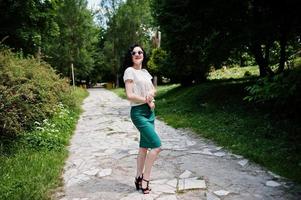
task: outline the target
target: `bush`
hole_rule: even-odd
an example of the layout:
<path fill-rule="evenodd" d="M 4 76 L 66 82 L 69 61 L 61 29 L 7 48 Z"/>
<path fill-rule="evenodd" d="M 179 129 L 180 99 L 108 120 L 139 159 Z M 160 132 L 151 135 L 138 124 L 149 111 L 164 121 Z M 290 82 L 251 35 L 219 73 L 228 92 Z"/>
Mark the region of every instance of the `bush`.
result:
<path fill-rule="evenodd" d="M 151 73 L 152 74 L 159 76 L 159 77 L 164 76 L 168 76 L 168 67 L 170 67 L 166 64 L 168 63 L 167 59 L 168 55 L 167 52 L 160 48 L 156 48 L 152 50 L 152 53 L 149 61 L 148 62 L 148 66 Z"/>
<path fill-rule="evenodd" d="M 71 124 L 67 124 L 68 120 L 73 120 L 73 117 L 70 117 L 71 113 L 65 108 L 64 108 L 63 104 L 59 104 L 57 111 L 57 112 L 52 120 L 44 119 L 42 123 L 36 122 L 34 124 L 34 130 L 24 133 L 24 137 L 22 137 L 23 141 L 30 147 L 37 150 L 44 149 L 50 150 L 64 148 L 68 141 L 69 135 L 63 132 L 63 133 L 60 131 L 64 131 L 68 128 L 61 127 L 64 126 L 68 126 Z"/>
<path fill-rule="evenodd" d="M 247 71 L 244 73 L 244 77 L 248 77 L 252 76 L 252 73 L 250 71 Z"/>
<path fill-rule="evenodd" d="M 245 100 L 252 101 L 257 103 L 274 105 L 275 108 L 279 108 L 276 110 L 281 110 L 288 113 L 293 112 L 294 113 L 300 109 L 301 97 L 299 92 L 301 88 L 301 70 L 296 69 L 294 70 L 285 72 L 271 77 L 265 77 L 258 80 L 254 85 L 249 86 L 245 87 L 249 94 L 249 95 L 244 98 Z M 282 109 L 285 108 L 285 110 Z"/>
<path fill-rule="evenodd" d="M 72 106 L 75 102 L 71 95 L 72 91 L 67 81 L 59 77 L 51 67 L 51 66 L 44 62 L 39 63 L 35 58 L 21 58 L 7 49 L 1 49 L 0 52 L 0 129 L 1 135 L 12 136 L 16 136 L 22 132 L 31 129 L 36 121 L 40 122 L 47 118 L 51 117 L 55 112 L 60 102 L 68 106 Z"/>

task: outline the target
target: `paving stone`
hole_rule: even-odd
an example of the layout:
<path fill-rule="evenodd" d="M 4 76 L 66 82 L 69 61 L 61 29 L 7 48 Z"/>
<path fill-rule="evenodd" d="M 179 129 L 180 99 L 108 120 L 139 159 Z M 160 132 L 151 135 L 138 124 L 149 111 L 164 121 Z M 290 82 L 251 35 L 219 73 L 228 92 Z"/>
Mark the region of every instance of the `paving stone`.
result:
<path fill-rule="evenodd" d="M 74 177 L 75 178 L 81 181 L 85 181 L 90 179 L 90 177 L 84 174 L 80 174 Z"/>
<path fill-rule="evenodd" d="M 243 156 L 235 154 L 230 153 L 230 155 L 231 155 L 238 159 L 242 159 L 243 157 Z"/>
<path fill-rule="evenodd" d="M 187 151 L 187 148 L 173 148 L 174 151 Z"/>
<path fill-rule="evenodd" d="M 154 184 L 164 184 L 169 180 L 167 179 L 159 179 L 157 180 L 152 180 L 151 183 Z"/>
<path fill-rule="evenodd" d="M 154 200 L 158 195 L 153 194 L 149 194 L 145 195 L 141 193 L 135 192 L 137 193 L 132 193 L 127 196 L 120 199 L 121 200 Z"/>
<path fill-rule="evenodd" d="M 169 196 L 164 196 L 160 197 L 157 199 L 155 200 L 177 200 L 177 197 L 174 195 L 167 195 Z"/>
<path fill-rule="evenodd" d="M 107 155 L 113 154 L 117 151 L 114 149 L 107 149 L 104 153 Z"/>
<path fill-rule="evenodd" d="M 220 200 L 220 198 L 219 198 L 213 194 L 212 193 L 208 193 L 207 191 L 206 196 L 206 200 Z"/>
<path fill-rule="evenodd" d="M 168 180 L 170 181 L 166 182 L 166 184 L 171 186 L 175 188 L 176 188 L 178 184 L 178 180 L 176 179 L 171 179 L 173 180 Z"/>
<path fill-rule="evenodd" d="M 224 152 L 217 152 L 213 154 L 216 156 L 219 157 L 225 156 L 227 154 Z"/>
<path fill-rule="evenodd" d="M 128 153 L 128 154 L 133 155 L 138 155 L 138 151 L 136 150 L 130 150 Z"/>
<path fill-rule="evenodd" d="M 82 174 L 75 176 L 68 180 L 67 185 L 68 186 L 77 185 L 86 181 L 90 180 L 90 177 L 87 176 L 83 174 Z"/>
<path fill-rule="evenodd" d="M 84 174 L 91 176 L 95 176 L 99 171 L 99 169 L 90 169 L 92 170 L 85 171 Z"/>
<path fill-rule="evenodd" d="M 206 189 L 206 184 L 204 180 L 200 180 L 196 179 L 198 177 L 193 177 L 195 178 L 179 179 L 178 190 L 180 191 L 184 190 L 199 189 Z"/>
<path fill-rule="evenodd" d="M 142 200 L 143 196 L 141 194 L 135 193 L 131 193 L 133 194 L 130 194 L 127 196 L 120 199 L 121 200 Z"/>
<path fill-rule="evenodd" d="M 219 151 L 220 150 L 224 147 L 216 147 L 215 150 Z"/>
<path fill-rule="evenodd" d="M 266 184 L 266 186 L 273 187 L 277 187 L 281 185 L 281 184 L 275 181 L 267 181 Z"/>
<path fill-rule="evenodd" d="M 103 169 L 99 172 L 98 172 L 97 176 L 99 177 L 103 177 L 111 175 L 112 171 L 112 169 L 108 168 L 107 169 Z"/>
<path fill-rule="evenodd" d="M 224 190 L 217 190 L 219 191 L 214 191 L 214 194 L 218 196 L 225 196 L 229 194 L 231 192 Z"/>
<path fill-rule="evenodd" d="M 258 199 L 264 199 L 264 196 L 259 194 L 254 194 L 252 195 Z"/>
<path fill-rule="evenodd" d="M 175 187 L 169 186 L 171 185 L 163 184 L 151 184 L 150 186 L 152 190 L 153 191 L 159 194 L 163 193 L 170 194 L 175 194 L 176 192 L 176 191 Z"/>
<path fill-rule="evenodd" d="M 75 159 L 75 161 L 74 159 L 72 163 L 76 166 L 78 167 L 79 166 L 84 163 L 84 160 L 82 159 Z"/>
<path fill-rule="evenodd" d="M 166 143 L 169 142 L 173 142 L 177 143 L 180 142 L 181 139 L 173 138 L 170 138 L 166 139 L 162 139 L 162 141 Z M 167 134 L 167 133 L 166 132 L 166 134 Z"/>
<path fill-rule="evenodd" d="M 273 176 L 273 177 L 278 179 L 282 177 L 281 176 L 270 171 L 268 171 L 269 174 Z"/>
<path fill-rule="evenodd" d="M 178 177 L 182 179 L 185 178 L 189 178 L 192 173 L 193 172 L 188 171 L 190 170 L 186 170 Z"/>
<path fill-rule="evenodd" d="M 119 153 L 111 155 L 112 158 L 118 160 L 126 156 L 128 156 L 128 154 L 126 153 Z"/>
<path fill-rule="evenodd" d="M 212 153 L 210 149 L 206 148 L 201 151 L 202 153 L 203 154 L 208 155 L 212 155 Z"/>
<path fill-rule="evenodd" d="M 93 156 L 96 157 L 101 157 L 107 155 L 104 153 L 93 153 Z"/>
<path fill-rule="evenodd" d="M 73 169 L 66 170 L 65 175 L 64 173 L 64 178 L 68 180 L 69 179 L 72 177 L 76 176 L 78 174 L 78 170 L 75 168 Z"/>
<path fill-rule="evenodd" d="M 194 154 L 202 154 L 204 152 L 199 150 L 193 150 L 195 151 L 190 151 L 187 153 Z"/>
<path fill-rule="evenodd" d="M 240 160 L 238 163 L 239 165 L 244 166 L 248 163 L 248 160 L 246 159 L 242 159 L 244 160 Z"/>
<path fill-rule="evenodd" d="M 196 142 L 195 141 L 187 140 L 186 141 L 187 146 L 192 146 L 196 144 Z"/>

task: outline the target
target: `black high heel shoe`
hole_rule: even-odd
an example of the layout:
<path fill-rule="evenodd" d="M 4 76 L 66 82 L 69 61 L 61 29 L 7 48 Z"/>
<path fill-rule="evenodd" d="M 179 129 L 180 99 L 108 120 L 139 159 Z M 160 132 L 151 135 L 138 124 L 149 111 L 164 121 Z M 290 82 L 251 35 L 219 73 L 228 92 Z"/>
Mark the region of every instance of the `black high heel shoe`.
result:
<path fill-rule="evenodd" d="M 143 188 L 141 183 L 141 189 L 143 194 L 149 194 L 151 190 L 149 187 L 149 182 L 151 181 L 143 179 L 142 180 L 143 182 L 144 180 L 147 184 L 146 188 Z"/>
<path fill-rule="evenodd" d="M 136 191 L 137 190 L 141 189 L 142 186 L 143 174 L 141 176 L 137 177 L 135 177 L 135 182 L 134 182 L 136 187 Z"/>

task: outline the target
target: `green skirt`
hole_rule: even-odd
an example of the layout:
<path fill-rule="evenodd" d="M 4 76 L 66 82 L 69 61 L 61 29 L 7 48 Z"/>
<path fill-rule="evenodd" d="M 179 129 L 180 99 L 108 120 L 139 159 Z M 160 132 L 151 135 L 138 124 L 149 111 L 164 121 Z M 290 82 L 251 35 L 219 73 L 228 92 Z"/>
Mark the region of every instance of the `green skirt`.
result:
<path fill-rule="evenodd" d="M 140 133 L 140 142 L 139 146 L 142 148 L 157 148 L 161 146 L 161 143 L 160 139 L 158 135 L 155 131 L 154 122 L 155 118 L 155 114 L 153 110 L 151 110 L 147 104 L 141 104 L 143 105 L 133 106 L 131 108 L 131 117 L 132 121 Z"/>

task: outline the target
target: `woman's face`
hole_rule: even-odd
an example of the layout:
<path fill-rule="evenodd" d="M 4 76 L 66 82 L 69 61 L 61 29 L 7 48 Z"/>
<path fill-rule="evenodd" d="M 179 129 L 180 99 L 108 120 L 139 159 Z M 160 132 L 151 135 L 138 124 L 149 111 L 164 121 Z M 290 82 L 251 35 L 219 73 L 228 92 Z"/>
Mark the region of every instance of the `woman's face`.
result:
<path fill-rule="evenodd" d="M 144 53 L 142 49 L 139 47 L 135 47 L 131 53 L 132 57 L 132 60 L 135 65 L 140 65 L 142 62 L 144 57 L 143 54 Z"/>

